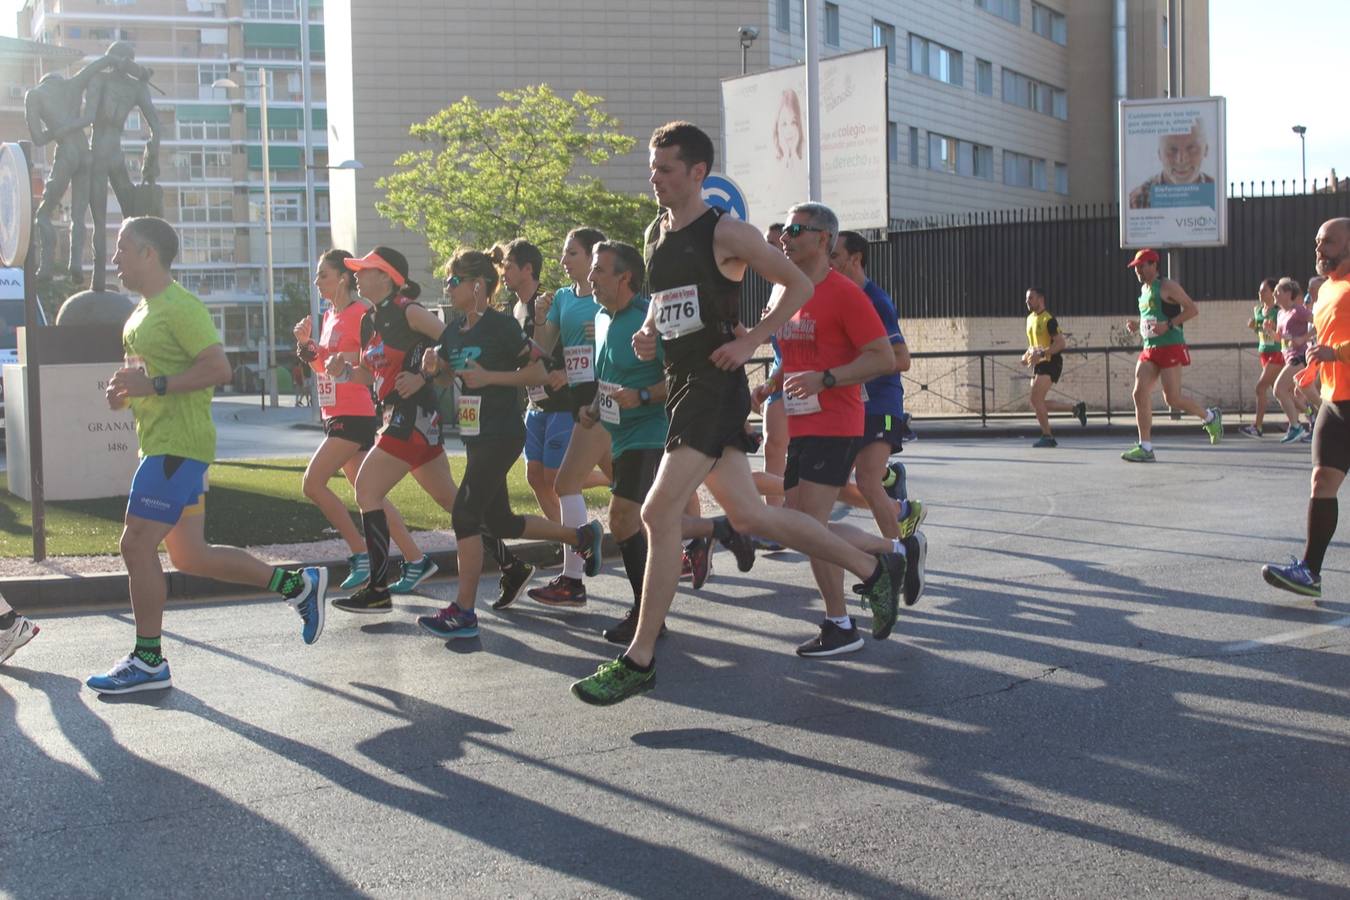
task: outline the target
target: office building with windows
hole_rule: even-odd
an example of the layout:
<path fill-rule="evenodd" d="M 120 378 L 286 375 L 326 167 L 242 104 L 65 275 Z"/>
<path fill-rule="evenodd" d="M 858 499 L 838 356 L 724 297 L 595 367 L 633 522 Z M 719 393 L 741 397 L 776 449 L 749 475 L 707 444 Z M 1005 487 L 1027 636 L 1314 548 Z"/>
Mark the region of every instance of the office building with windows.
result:
<path fill-rule="evenodd" d="M 20 33 L 43 44 L 77 51 L 77 60 L 42 65 L 44 71 L 68 72 L 101 55 L 114 40 L 132 42 L 138 62 L 152 69 L 153 101 L 161 125 L 160 164 L 166 218 L 180 230 L 181 250 L 174 274 L 209 306 L 229 352 L 237 361 L 254 360 L 263 335 L 266 248 L 263 221 L 262 139 L 259 98 L 262 68 L 268 70 L 269 144 L 273 223 L 274 288 L 279 299 L 287 285 L 297 285 L 307 298 L 315 254 L 331 246 L 329 202 L 323 3 L 317 0 L 26 0 L 19 17 Z M 142 147 L 151 134 L 141 115 L 134 111 L 127 123 L 123 142 L 133 179 L 139 181 Z M 278 346 L 288 346 L 291 322 L 276 322 Z M 115 197 L 109 198 L 110 222 L 121 221 Z M 49 161 L 39 153 L 38 166 Z"/>

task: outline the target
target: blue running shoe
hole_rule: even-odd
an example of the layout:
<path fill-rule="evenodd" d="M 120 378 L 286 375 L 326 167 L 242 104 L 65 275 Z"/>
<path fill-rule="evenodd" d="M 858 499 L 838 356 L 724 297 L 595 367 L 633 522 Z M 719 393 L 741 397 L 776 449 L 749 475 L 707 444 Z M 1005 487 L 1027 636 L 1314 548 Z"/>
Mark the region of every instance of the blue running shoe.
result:
<path fill-rule="evenodd" d="M 429 556 L 424 554 L 423 558 L 413 563 L 404 562 L 402 569 L 402 576 L 400 580 L 387 588 L 391 594 L 409 594 L 438 571 L 438 567 Z"/>
<path fill-rule="evenodd" d="M 1298 594 L 1316 599 L 1321 597 L 1321 581 L 1320 576 L 1312 572 L 1306 563 L 1291 556 L 1289 565 L 1283 566 L 1269 564 L 1262 567 L 1262 574 L 1265 581 L 1272 586 Z"/>
<path fill-rule="evenodd" d="M 362 552 L 348 557 L 349 573 L 341 585 L 341 590 L 351 590 L 368 582 L 370 577 L 369 554 Z"/>
<path fill-rule="evenodd" d="M 85 684 L 97 693 L 112 695 L 166 689 L 172 686 L 170 672 L 167 660 L 154 667 L 147 665 L 132 654 L 120 660 L 106 674 L 90 676 Z"/>
<path fill-rule="evenodd" d="M 599 573 L 602 562 L 602 546 L 604 534 L 604 528 L 598 520 L 593 520 L 577 529 L 578 543 L 576 551 L 582 558 L 584 562 L 584 574 L 588 577 L 594 577 Z"/>
<path fill-rule="evenodd" d="M 478 620 L 475 611 L 463 611 L 454 602 L 433 616 L 423 616 L 418 618 L 418 625 L 424 630 L 439 637 L 451 639 L 470 638 L 479 636 Z"/>
<path fill-rule="evenodd" d="M 286 600 L 302 619 L 302 636 L 305 643 L 311 645 L 317 642 L 323 631 L 326 618 L 326 605 L 325 600 L 329 577 L 328 569 L 319 567 L 309 567 L 301 570 L 306 588 L 302 593 Z"/>

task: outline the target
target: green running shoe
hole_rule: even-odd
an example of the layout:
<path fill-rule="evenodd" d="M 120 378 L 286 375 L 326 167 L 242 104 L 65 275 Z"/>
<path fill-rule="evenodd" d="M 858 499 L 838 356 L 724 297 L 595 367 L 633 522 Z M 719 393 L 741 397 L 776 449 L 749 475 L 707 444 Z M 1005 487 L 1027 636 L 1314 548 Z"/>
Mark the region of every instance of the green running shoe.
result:
<path fill-rule="evenodd" d="M 895 553 L 884 553 L 877 556 L 881 568 L 870 590 L 861 584 L 855 586 L 853 590 L 862 595 L 862 603 L 872 613 L 872 632 L 874 639 L 885 640 L 893 629 L 898 617 L 899 599 L 904 586 L 907 569 L 906 556 Z"/>
<path fill-rule="evenodd" d="M 1208 411 L 1212 413 L 1213 417 L 1210 422 L 1204 424 L 1202 427 L 1209 437 L 1210 442 L 1213 446 L 1219 444 L 1223 436 L 1222 417 L 1222 411 L 1217 407 L 1211 407 Z"/>
<path fill-rule="evenodd" d="M 595 673 L 572 684 L 571 691 L 577 698 L 591 705 L 613 705 L 652 688 L 656 682 L 654 666 L 644 672 L 636 669 L 621 656 L 614 660 L 601 664 Z"/>
<path fill-rule="evenodd" d="M 368 553 L 361 552 L 348 557 L 349 569 L 349 574 L 341 585 L 341 590 L 351 590 L 367 582 L 370 576 L 369 559 Z"/>
<path fill-rule="evenodd" d="M 1049 435 L 1043 435 L 1031 446 L 1034 448 L 1053 448 L 1057 447 L 1057 442 L 1055 438 Z"/>
<path fill-rule="evenodd" d="M 1156 457 L 1152 451 L 1144 449 L 1141 445 L 1137 444 L 1120 455 L 1122 459 L 1129 462 L 1148 463 L 1152 463 L 1156 461 Z"/>
<path fill-rule="evenodd" d="M 912 499 L 903 502 L 908 504 L 908 513 L 898 520 L 901 539 L 911 537 L 918 529 L 926 518 L 926 509 L 922 501 Z"/>
<path fill-rule="evenodd" d="M 432 560 L 429 555 L 424 554 L 421 560 L 411 563 L 404 561 L 402 568 L 402 576 L 400 580 L 392 585 L 388 589 L 391 594 L 409 594 L 438 571 L 438 567 Z"/>

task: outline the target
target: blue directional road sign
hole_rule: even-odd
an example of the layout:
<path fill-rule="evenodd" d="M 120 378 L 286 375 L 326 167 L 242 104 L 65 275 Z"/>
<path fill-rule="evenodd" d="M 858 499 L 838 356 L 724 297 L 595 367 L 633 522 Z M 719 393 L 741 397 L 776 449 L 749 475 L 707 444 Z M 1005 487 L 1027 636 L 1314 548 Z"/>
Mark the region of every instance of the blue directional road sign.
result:
<path fill-rule="evenodd" d="M 748 222 L 748 206 L 744 194 L 736 183 L 725 175 L 714 173 L 705 178 L 702 195 L 705 202 L 712 206 L 725 210 L 736 219 Z"/>

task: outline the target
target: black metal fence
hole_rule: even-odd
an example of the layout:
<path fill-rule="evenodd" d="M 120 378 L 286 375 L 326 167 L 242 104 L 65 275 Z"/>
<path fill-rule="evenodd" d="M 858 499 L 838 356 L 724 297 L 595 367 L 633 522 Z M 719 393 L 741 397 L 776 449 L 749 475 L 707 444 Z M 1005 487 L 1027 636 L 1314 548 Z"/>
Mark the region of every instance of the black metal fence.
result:
<path fill-rule="evenodd" d="M 1045 288 L 1056 315 L 1101 315 L 1130 310 L 1139 292 L 1136 281 L 1124 267 L 1132 255 L 1119 247 L 1118 207 L 1114 203 L 958 214 L 909 222 L 870 246 L 869 275 L 896 299 L 902 319 L 1024 315 L 1023 296 L 1029 286 Z M 1229 185 L 1228 246 L 1180 251 L 1180 282 L 1195 300 L 1254 298 L 1261 279 L 1288 275 L 1304 283 L 1314 272 L 1314 238 L 1322 221 L 1350 214 L 1350 192 L 1328 192 L 1329 185 L 1313 182 L 1306 193 L 1284 181 Z M 742 321 L 757 322 L 768 299 L 768 284 L 751 275 L 742 296 Z"/>

